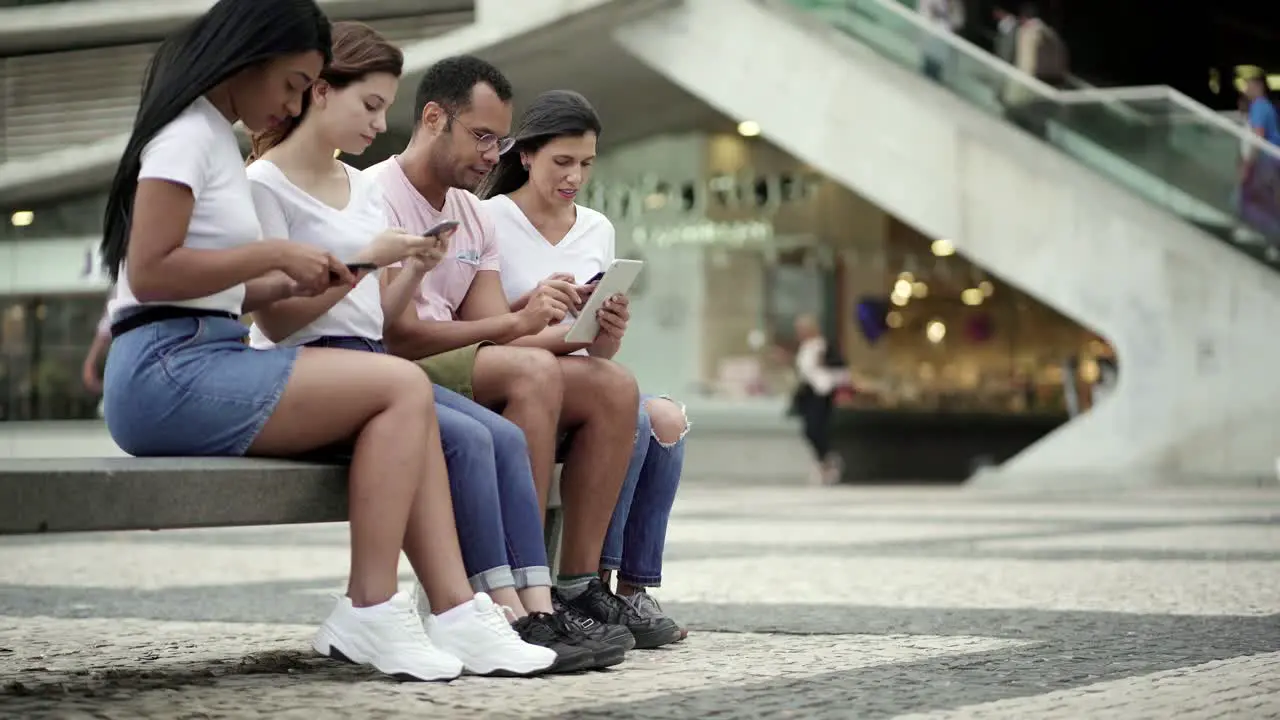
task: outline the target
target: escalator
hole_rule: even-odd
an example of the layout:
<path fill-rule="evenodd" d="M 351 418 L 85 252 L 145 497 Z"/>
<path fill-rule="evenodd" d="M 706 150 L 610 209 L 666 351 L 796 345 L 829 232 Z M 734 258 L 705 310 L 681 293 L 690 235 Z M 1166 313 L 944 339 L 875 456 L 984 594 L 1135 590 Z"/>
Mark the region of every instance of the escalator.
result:
<path fill-rule="evenodd" d="M 1275 477 L 1275 439 L 1280 437 L 1280 385 L 1272 378 L 1280 360 L 1280 344 L 1266 330 L 1280 308 L 1280 280 L 1259 245 L 1242 242 L 1230 205 L 1241 136 L 1225 119 L 1166 88 L 1056 92 L 959 39 L 943 37 L 893 0 L 812 1 L 751 0 L 728 7 L 717 0 L 687 0 L 616 29 L 615 40 L 649 66 L 732 118 L 758 121 L 767 139 L 930 236 L 950 239 L 965 257 L 1111 340 L 1120 358 L 1121 380 L 1109 401 L 1059 429 L 985 477 L 1001 482 L 1146 483 L 1193 477 L 1250 478 Z M 1008 117 L 1009 98 L 1030 98 L 1037 123 L 1016 125 Z M 934 82 L 921 72 L 923 48 L 944 59 L 941 78 Z"/>

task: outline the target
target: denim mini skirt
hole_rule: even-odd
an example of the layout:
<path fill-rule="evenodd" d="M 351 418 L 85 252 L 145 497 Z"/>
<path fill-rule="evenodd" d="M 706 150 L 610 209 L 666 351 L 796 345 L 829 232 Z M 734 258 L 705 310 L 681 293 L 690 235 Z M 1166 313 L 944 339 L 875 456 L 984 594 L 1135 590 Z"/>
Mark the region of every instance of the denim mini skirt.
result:
<path fill-rule="evenodd" d="M 249 328 L 230 317 L 180 317 L 151 322 L 123 333 L 113 340 L 104 372 L 104 415 L 109 432 L 121 449 L 134 456 L 244 456 L 275 409 L 286 386 L 299 351 L 295 346 L 256 351 L 244 342 Z"/>

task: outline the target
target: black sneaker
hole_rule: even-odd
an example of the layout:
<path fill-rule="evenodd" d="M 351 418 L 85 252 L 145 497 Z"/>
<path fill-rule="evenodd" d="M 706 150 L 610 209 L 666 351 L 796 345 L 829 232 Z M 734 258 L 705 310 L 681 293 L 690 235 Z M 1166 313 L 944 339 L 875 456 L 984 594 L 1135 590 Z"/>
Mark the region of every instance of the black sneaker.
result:
<path fill-rule="evenodd" d="M 624 653 L 636 647 L 635 637 L 627 627 L 598 621 L 568 604 L 556 588 L 552 588 L 553 607 L 573 629 L 596 642 L 620 649 Z"/>
<path fill-rule="evenodd" d="M 636 649 L 650 649 L 677 642 L 682 634 L 677 623 L 665 616 L 645 617 L 638 612 L 635 607 L 617 596 L 598 579 L 592 579 L 586 589 L 575 598 L 564 600 L 564 604 L 601 623 L 624 626 L 633 635 Z"/>
<path fill-rule="evenodd" d="M 553 665 L 544 672 L 549 673 L 572 673 L 596 667 L 595 648 L 584 642 L 585 638 L 577 637 L 565 627 L 563 621 L 548 613 L 531 613 L 516 622 L 513 627 L 524 642 L 552 649 L 558 657 Z"/>
<path fill-rule="evenodd" d="M 595 662 L 591 669 L 603 669 L 620 664 L 625 660 L 626 651 L 622 644 L 614 644 L 601 640 L 597 640 L 591 637 L 576 623 L 570 621 L 567 614 L 559 612 L 552 617 L 560 630 L 569 638 L 570 642 L 593 650 Z M 627 631 L 626 638 L 629 643 L 634 644 L 634 640 Z M 599 623 L 586 619 L 591 624 L 599 626 Z M 625 627 L 619 629 L 625 632 Z"/>

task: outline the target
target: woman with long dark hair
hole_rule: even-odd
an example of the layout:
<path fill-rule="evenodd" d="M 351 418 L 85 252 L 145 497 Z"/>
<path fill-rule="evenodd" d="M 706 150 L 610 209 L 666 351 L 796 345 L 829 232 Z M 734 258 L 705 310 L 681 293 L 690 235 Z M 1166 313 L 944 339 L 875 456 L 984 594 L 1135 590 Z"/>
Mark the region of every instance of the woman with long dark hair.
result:
<path fill-rule="evenodd" d="M 386 115 L 396 96 L 403 64 L 402 52 L 365 24 L 339 21 L 333 27 L 333 60 L 308 92 L 301 117 L 252 136 L 255 159 L 248 168 L 255 205 L 266 235 L 290 237 L 346 258 L 383 265 L 400 261 L 397 230 L 388 230 L 381 190 L 372 179 L 336 158 L 335 150 L 359 156 L 387 126 Z M 433 388 L 464 561 L 472 587 L 509 610 L 514 627 L 497 628 L 492 642 L 468 648 L 442 645 L 479 673 L 495 666 L 489 660 L 471 661 L 473 653 L 492 654 L 495 642 L 502 646 L 498 664 L 507 670 L 573 671 L 596 665 L 596 648 L 553 614 L 551 582 L 539 508 L 524 435 L 516 425 L 465 397 L 437 385 Z M 400 316 L 425 275 L 447 250 L 450 233 L 444 233 L 426 255 L 408 255 L 394 281 L 380 283 L 382 272 L 365 275 L 357 285 L 334 288 L 314 298 L 296 298 L 275 303 L 256 312 L 250 342 L 256 348 L 303 345 L 383 353 L 384 318 Z M 600 647 L 606 666 L 623 661 L 623 651 Z"/>
<path fill-rule="evenodd" d="M 496 226 L 501 252 L 501 279 L 513 311 L 521 309 L 540 282 L 550 277 L 582 284 L 610 265 L 615 257 L 615 232 L 606 216 L 575 203 L 576 195 L 588 181 L 602 124 L 588 101 L 578 93 L 563 90 L 546 92 L 535 99 L 519 121 L 512 145 L 478 191 Z M 666 396 L 642 395 L 633 454 L 602 551 L 601 572 L 606 581 L 617 572 L 617 592 L 637 614 L 651 622 L 649 630 L 637 636 L 637 647 L 655 647 L 682 639 L 686 634 L 646 590 L 660 585 L 666 533 L 683 466 L 685 436 L 689 426 L 683 407 Z M 608 299 L 600 313 L 601 332 L 590 346 L 580 352 L 610 360 L 619 351 L 629 315 L 624 295 Z M 581 284 L 579 294 L 584 300 L 595 287 Z"/>
<path fill-rule="evenodd" d="M 398 591 L 398 560 L 402 548 L 442 612 L 433 619 L 437 634 L 453 635 L 452 645 L 481 642 L 506 623 L 494 603 L 468 586 L 453 519 L 430 382 L 414 364 L 383 355 L 319 348 L 250 349 L 240 314 L 295 295 L 314 296 L 356 281 L 344 263 L 323 249 L 282 239 L 262 238 L 233 123 L 259 132 L 300 114 L 304 95 L 330 59 L 330 24 L 313 0 L 220 0 L 206 13 L 160 46 L 148 70 L 134 127 L 109 194 L 102 253 L 117 286 L 110 308 L 114 340 L 105 371 L 105 411 L 108 428 L 121 449 L 138 456 L 292 456 L 354 439 L 349 495 L 351 562 L 347 592 L 321 627 L 314 644 L 320 652 L 412 680 L 457 678 L 464 663 L 432 643 L 408 598 Z M 403 253 L 425 252 L 428 240 L 402 235 Z"/>

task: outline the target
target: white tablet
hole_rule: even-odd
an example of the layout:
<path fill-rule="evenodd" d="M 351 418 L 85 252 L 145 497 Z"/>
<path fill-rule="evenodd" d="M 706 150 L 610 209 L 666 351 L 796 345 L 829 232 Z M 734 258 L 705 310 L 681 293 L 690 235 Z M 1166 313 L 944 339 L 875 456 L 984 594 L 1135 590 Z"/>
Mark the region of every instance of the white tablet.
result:
<path fill-rule="evenodd" d="M 591 296 L 584 305 L 573 325 L 565 336 L 565 341 L 573 343 L 588 343 L 594 341 L 599 331 L 599 325 L 596 315 L 606 300 L 614 295 L 627 293 L 644 265 L 643 261 L 627 259 L 615 259 L 600 280 Z"/>

